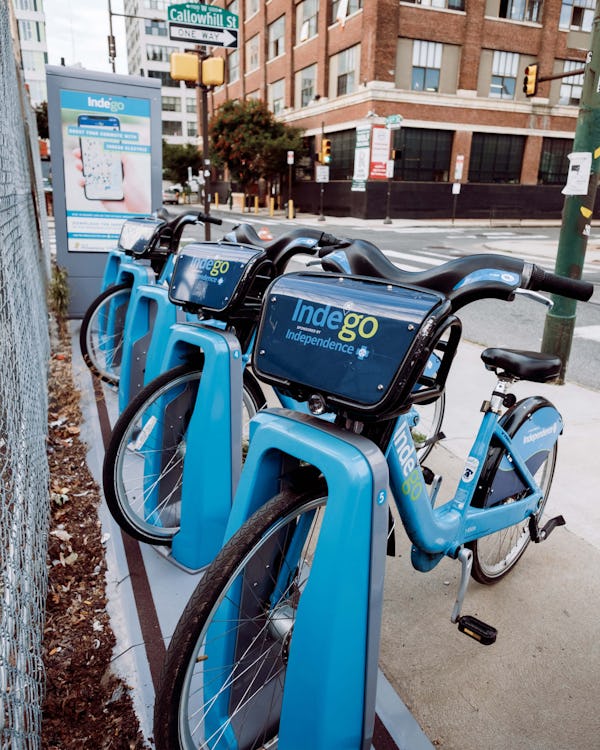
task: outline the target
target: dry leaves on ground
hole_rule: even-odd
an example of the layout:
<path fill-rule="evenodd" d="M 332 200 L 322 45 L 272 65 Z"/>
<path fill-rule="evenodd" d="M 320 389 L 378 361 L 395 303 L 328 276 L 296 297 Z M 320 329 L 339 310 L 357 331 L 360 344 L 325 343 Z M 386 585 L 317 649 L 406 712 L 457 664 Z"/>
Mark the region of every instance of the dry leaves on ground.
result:
<path fill-rule="evenodd" d="M 71 368 L 70 341 L 62 335 L 58 350 L 52 354 L 49 378 L 49 427 L 48 454 L 51 482 L 51 517 L 48 555 L 49 581 L 44 639 L 44 660 L 46 672 L 46 696 L 43 708 L 42 750 L 141 750 L 146 747 L 133 708 L 129 688 L 112 670 L 111 661 L 115 641 L 106 609 L 105 574 L 106 569 L 97 510 L 100 499 L 99 490 L 89 472 L 86 461 L 86 448 L 79 440 L 80 413 L 78 392 L 74 388 Z"/>

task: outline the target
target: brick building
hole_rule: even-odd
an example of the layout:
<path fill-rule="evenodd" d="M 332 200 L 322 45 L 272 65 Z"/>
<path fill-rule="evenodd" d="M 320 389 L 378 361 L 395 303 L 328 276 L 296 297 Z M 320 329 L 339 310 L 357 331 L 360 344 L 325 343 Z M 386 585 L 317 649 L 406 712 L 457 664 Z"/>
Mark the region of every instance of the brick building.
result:
<path fill-rule="evenodd" d="M 384 210 L 387 180 L 369 180 L 365 192 L 352 192 L 357 123 L 381 124 L 388 115 L 402 115 L 402 127 L 391 134 L 396 156 L 391 192 L 391 215 L 448 215 L 450 209 L 460 215 L 560 215 L 564 185 L 582 88 L 583 75 L 540 83 L 537 96 L 527 99 L 521 91 L 525 66 L 537 60 L 543 77 L 584 67 L 595 6 L 594 0 L 422 0 L 418 3 L 392 0 L 217 0 L 216 4 L 240 16 L 239 48 L 220 52 L 227 56 L 227 81 L 212 97 L 214 107 L 229 98 L 262 97 L 279 118 L 304 129 L 309 152 L 314 157 L 324 136 L 332 141 L 332 156 L 326 208 L 333 213 L 351 212 L 364 216 L 378 216 Z M 307 158 L 296 164 L 294 189 L 302 208 L 315 210 L 319 186 L 314 184 L 313 160 Z M 452 195 L 451 183 L 462 182 L 459 199 Z"/>

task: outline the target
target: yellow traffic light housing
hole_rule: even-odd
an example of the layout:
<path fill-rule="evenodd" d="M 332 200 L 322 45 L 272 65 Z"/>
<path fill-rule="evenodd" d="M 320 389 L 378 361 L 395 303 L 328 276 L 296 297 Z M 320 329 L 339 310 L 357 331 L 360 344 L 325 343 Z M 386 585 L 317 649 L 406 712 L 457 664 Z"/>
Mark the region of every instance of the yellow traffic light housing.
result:
<path fill-rule="evenodd" d="M 192 53 L 172 53 L 170 57 L 170 76 L 175 80 L 193 81 L 197 83 L 199 76 L 199 60 L 197 55 Z"/>
<path fill-rule="evenodd" d="M 527 97 L 531 97 L 537 95 L 538 71 L 538 63 L 528 65 L 525 69 L 525 74 L 523 86 L 523 91 Z"/>
<path fill-rule="evenodd" d="M 224 83 L 225 69 L 225 59 L 222 57 L 210 57 L 202 60 L 201 71 L 201 83 L 205 86 L 219 86 Z"/>
<path fill-rule="evenodd" d="M 331 140 L 323 137 L 321 147 L 321 164 L 329 164 L 331 161 Z"/>

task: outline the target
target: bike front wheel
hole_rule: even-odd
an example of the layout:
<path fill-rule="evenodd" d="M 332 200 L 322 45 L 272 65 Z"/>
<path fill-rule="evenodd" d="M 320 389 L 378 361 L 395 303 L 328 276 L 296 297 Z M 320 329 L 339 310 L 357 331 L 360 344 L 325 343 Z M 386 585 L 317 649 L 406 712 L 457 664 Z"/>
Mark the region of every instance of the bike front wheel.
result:
<path fill-rule="evenodd" d="M 442 392 L 436 399 L 429 403 L 415 404 L 413 407 L 416 413 L 417 420 L 415 426 L 411 429 L 411 433 L 420 464 L 425 460 L 433 448 L 439 437 L 444 416 L 445 406 L 445 392 Z"/>
<path fill-rule="evenodd" d="M 154 734 L 157 750 L 230 749 L 246 750 L 276 747 L 288 656 L 298 607 L 309 576 L 326 503 L 324 487 L 320 486 L 303 494 L 284 492 L 263 505 L 229 541 L 210 565 L 184 611 L 169 646 L 155 701 Z"/>
<path fill-rule="evenodd" d="M 170 545 L 173 537 L 180 529 L 181 496 L 188 427 L 196 402 L 202 371 L 197 365 L 186 364 L 162 374 L 144 387 L 123 412 L 116 423 L 105 456 L 103 470 L 103 490 L 110 512 L 121 528 L 139 541 L 156 545 Z M 256 380 L 244 373 L 241 453 L 245 455 L 248 439 L 249 421 L 266 402 Z"/>
<path fill-rule="evenodd" d="M 107 288 L 91 303 L 83 318 L 80 331 L 80 346 L 83 359 L 90 370 L 102 380 L 113 385 L 119 385 L 125 321 L 132 290 L 129 284 L 121 284 Z"/>

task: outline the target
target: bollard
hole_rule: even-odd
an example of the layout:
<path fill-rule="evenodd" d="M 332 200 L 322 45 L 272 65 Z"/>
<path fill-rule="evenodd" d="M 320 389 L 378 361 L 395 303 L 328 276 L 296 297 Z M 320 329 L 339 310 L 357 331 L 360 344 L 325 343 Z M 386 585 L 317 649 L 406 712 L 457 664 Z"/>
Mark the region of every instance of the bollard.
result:
<path fill-rule="evenodd" d="M 271 217 L 274 216 L 274 204 L 275 202 L 273 197 L 270 197 L 269 204 L 270 204 L 269 209 L 269 214 Z"/>
<path fill-rule="evenodd" d="M 258 214 L 259 206 L 259 200 L 258 196 L 255 196 L 254 199 L 254 213 L 257 214 Z"/>
<path fill-rule="evenodd" d="M 214 195 L 215 203 L 215 208 L 219 209 L 219 193 L 217 192 L 216 191 Z"/>
<path fill-rule="evenodd" d="M 290 199 L 288 202 L 288 218 L 293 220 L 294 216 L 294 204 L 293 200 Z"/>

